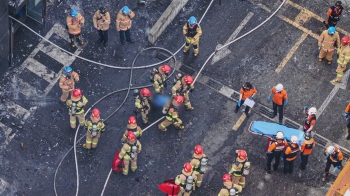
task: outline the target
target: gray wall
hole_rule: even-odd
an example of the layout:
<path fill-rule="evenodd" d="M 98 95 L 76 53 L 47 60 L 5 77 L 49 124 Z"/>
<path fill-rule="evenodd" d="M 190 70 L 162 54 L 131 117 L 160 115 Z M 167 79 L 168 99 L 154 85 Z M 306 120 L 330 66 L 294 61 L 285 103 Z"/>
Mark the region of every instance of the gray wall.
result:
<path fill-rule="evenodd" d="M 0 47 L 0 75 L 4 74 L 6 70 L 9 66 L 9 44 L 10 38 L 9 27 L 8 8 L 8 4 L 9 0 L 0 0 Z"/>

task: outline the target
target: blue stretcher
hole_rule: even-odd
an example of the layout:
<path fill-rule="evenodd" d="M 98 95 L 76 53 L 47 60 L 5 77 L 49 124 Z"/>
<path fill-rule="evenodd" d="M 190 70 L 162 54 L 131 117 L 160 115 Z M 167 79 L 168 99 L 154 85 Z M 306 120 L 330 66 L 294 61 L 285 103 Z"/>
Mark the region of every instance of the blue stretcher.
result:
<path fill-rule="evenodd" d="M 298 137 L 299 141 L 299 145 L 301 145 L 304 140 L 304 132 L 300 130 L 291 128 L 275 123 L 266 122 L 262 121 L 253 121 L 250 125 L 250 126 L 248 131 L 254 134 L 261 135 L 269 138 L 274 139 L 276 134 L 278 131 L 282 131 L 284 134 L 284 139 L 290 141 L 291 136 L 294 135 Z"/>

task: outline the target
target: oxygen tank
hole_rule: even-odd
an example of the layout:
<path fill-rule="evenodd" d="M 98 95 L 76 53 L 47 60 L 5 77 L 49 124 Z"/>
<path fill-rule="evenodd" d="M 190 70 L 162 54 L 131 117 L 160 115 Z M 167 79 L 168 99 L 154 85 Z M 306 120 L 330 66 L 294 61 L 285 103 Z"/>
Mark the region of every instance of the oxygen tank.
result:
<path fill-rule="evenodd" d="M 188 192 L 192 190 L 193 182 L 193 177 L 192 176 L 188 176 L 186 182 L 186 184 L 185 191 Z"/>
<path fill-rule="evenodd" d="M 137 147 L 136 146 L 132 146 L 131 153 L 131 157 L 133 160 L 136 156 Z"/>
<path fill-rule="evenodd" d="M 250 162 L 245 162 L 244 166 L 243 175 L 247 176 L 249 174 Z"/>
<path fill-rule="evenodd" d="M 229 192 L 229 195 L 232 196 L 236 196 L 236 190 L 233 188 L 231 188 Z"/>
<path fill-rule="evenodd" d="M 72 105 L 71 110 L 71 114 L 74 115 L 76 114 L 77 104 L 73 102 Z"/>
<path fill-rule="evenodd" d="M 92 126 L 92 134 L 91 132 L 92 136 L 92 137 L 96 137 L 98 129 L 97 130 L 97 126 L 98 125 L 94 124 Z"/>
<path fill-rule="evenodd" d="M 205 173 L 207 169 L 208 159 L 206 158 L 202 158 L 200 164 L 200 171 L 201 173 Z"/>

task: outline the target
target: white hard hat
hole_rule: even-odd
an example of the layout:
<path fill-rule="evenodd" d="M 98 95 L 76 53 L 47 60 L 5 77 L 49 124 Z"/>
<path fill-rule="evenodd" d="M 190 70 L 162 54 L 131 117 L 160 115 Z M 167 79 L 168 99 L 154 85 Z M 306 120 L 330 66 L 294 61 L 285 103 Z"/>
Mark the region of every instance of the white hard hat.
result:
<path fill-rule="evenodd" d="M 333 154 L 335 150 L 335 147 L 333 146 L 329 146 L 328 148 L 327 146 L 327 151 L 329 154 Z"/>
<path fill-rule="evenodd" d="M 284 133 L 282 131 L 278 131 L 276 134 L 276 139 L 284 139 Z"/>
<path fill-rule="evenodd" d="M 279 92 L 283 90 L 283 85 L 279 83 L 279 84 L 276 85 L 276 91 Z"/>
<path fill-rule="evenodd" d="M 312 107 L 308 110 L 308 114 L 311 115 L 316 115 L 317 111 L 318 110 L 314 107 Z"/>
<path fill-rule="evenodd" d="M 292 136 L 291 137 L 291 142 L 295 144 L 298 143 L 298 137 L 294 135 Z"/>

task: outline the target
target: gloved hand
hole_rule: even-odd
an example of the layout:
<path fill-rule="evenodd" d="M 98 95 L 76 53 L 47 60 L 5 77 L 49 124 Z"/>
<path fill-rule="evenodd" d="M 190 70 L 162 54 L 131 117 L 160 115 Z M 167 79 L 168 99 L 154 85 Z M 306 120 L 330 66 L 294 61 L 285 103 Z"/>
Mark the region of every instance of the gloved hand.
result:
<path fill-rule="evenodd" d="M 349 114 L 345 112 L 344 113 L 344 117 L 347 118 L 348 118 Z"/>
<path fill-rule="evenodd" d="M 191 94 L 194 90 L 195 89 L 190 89 Z"/>
<path fill-rule="evenodd" d="M 284 161 L 284 159 L 285 158 L 281 157 L 281 161 Z"/>
<path fill-rule="evenodd" d="M 242 100 L 239 100 L 238 103 L 239 108 L 240 107 L 242 103 Z"/>
<path fill-rule="evenodd" d="M 268 101 L 272 100 L 271 99 L 271 96 L 268 96 Z"/>
<path fill-rule="evenodd" d="M 167 114 L 167 110 L 165 109 L 163 109 L 162 112 L 163 114 Z"/>
<path fill-rule="evenodd" d="M 303 107 L 304 111 L 305 111 L 309 108 L 306 106 Z"/>
<path fill-rule="evenodd" d="M 274 152 L 265 152 L 268 154 L 272 154 Z"/>
<path fill-rule="evenodd" d="M 337 165 L 335 168 L 334 166 L 334 171 L 338 171 L 340 169 Z"/>
<path fill-rule="evenodd" d="M 146 105 L 144 105 L 143 108 L 144 110 L 148 110 L 150 108 Z"/>
<path fill-rule="evenodd" d="M 253 97 L 248 98 L 251 100 L 253 100 Z"/>
<path fill-rule="evenodd" d="M 288 103 L 288 101 L 285 101 L 284 105 L 287 105 Z"/>

